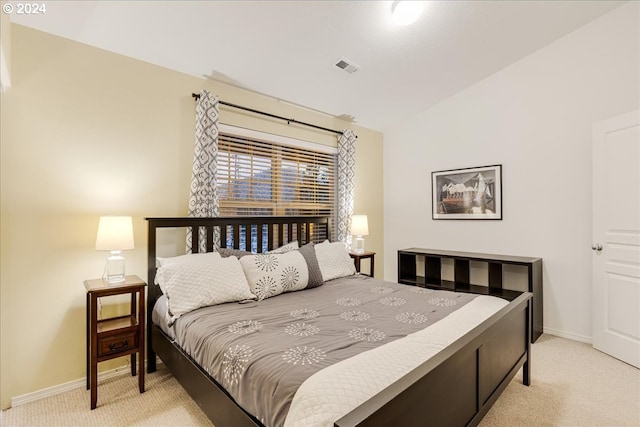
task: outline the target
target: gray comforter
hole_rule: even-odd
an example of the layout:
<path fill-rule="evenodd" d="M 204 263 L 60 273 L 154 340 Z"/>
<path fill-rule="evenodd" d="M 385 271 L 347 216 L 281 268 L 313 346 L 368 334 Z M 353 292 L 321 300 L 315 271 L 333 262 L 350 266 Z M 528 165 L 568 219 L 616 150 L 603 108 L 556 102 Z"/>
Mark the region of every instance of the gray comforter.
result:
<path fill-rule="evenodd" d="M 199 309 L 182 316 L 175 324 L 176 340 L 190 356 L 224 387 L 241 406 L 267 426 L 282 426 L 291 402 L 299 386 L 310 376 L 327 366 L 400 338 L 429 326 L 474 299 L 476 295 L 427 290 L 423 288 L 392 283 L 357 275 L 330 281 L 317 288 L 284 294 L 258 302 L 225 304 Z"/>

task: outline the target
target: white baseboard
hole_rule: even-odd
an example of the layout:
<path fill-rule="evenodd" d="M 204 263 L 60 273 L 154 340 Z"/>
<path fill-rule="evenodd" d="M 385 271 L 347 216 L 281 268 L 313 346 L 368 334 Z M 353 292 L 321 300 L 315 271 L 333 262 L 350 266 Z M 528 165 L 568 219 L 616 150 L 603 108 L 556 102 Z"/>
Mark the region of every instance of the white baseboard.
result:
<path fill-rule="evenodd" d="M 542 332 L 552 335 L 573 340 L 576 341 L 586 343 L 592 345 L 592 337 L 585 336 L 577 334 L 569 333 L 562 331 L 557 330 L 550 328 L 544 327 Z"/>
<path fill-rule="evenodd" d="M 35 401 L 66 392 L 80 388 L 86 388 L 86 377 L 54 386 L 49 387 L 29 393 L 11 398 L 11 407 L 14 407 Z M 98 373 L 98 381 L 104 380 L 124 375 L 131 372 L 129 364 L 110 370 Z M 157 364 L 163 363 L 158 359 Z M 145 362 L 145 370 L 146 368 L 146 360 Z"/>

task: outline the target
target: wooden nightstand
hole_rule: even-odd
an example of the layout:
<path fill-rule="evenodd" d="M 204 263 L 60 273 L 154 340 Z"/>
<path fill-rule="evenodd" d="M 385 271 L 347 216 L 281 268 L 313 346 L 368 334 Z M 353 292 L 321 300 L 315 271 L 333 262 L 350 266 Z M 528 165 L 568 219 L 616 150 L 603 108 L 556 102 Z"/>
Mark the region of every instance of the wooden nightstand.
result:
<path fill-rule="evenodd" d="M 356 271 L 360 274 L 361 266 L 361 259 L 370 259 L 370 274 L 367 275 L 374 278 L 374 264 L 375 252 L 366 252 L 362 253 L 348 253 L 354 260 Z"/>
<path fill-rule="evenodd" d="M 86 312 L 87 352 L 87 390 L 91 389 L 91 409 L 95 409 L 97 404 L 97 366 L 99 362 L 131 354 L 131 375 L 136 376 L 136 356 L 139 352 L 139 377 L 138 381 L 140 393 L 144 392 L 145 297 L 145 289 L 146 283 L 137 276 L 131 275 L 126 277 L 125 282 L 117 284 L 108 284 L 104 279 L 95 279 L 83 281 L 87 292 L 86 299 L 87 308 Z M 123 294 L 131 294 L 130 315 L 98 320 L 98 298 Z"/>

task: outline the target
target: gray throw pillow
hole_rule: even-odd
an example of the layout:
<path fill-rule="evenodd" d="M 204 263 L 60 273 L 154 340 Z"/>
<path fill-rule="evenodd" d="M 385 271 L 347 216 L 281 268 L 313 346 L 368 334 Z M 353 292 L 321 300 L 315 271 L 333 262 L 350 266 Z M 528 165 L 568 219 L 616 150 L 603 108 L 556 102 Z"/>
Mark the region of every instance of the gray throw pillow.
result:
<path fill-rule="evenodd" d="M 252 253 L 251 252 L 237 249 L 229 248 L 220 248 L 218 251 L 222 257 L 237 256 L 235 257 L 240 258 L 247 255 L 252 255 Z"/>
<path fill-rule="evenodd" d="M 323 280 L 321 270 L 320 270 L 314 247 L 314 243 L 310 242 L 299 249 L 298 250 L 303 256 L 306 262 L 309 272 L 309 280 L 307 285 L 305 289 L 315 288 L 323 284 Z"/>

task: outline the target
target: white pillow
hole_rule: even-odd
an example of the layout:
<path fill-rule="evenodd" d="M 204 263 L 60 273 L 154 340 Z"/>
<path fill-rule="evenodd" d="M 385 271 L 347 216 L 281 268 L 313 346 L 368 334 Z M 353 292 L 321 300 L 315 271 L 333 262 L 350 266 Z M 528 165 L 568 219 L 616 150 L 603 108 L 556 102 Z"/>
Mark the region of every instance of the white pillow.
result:
<path fill-rule="evenodd" d="M 293 250 L 285 253 L 272 253 L 248 255 L 239 259 L 252 293 L 260 300 L 272 297 L 282 293 L 304 289 L 307 285 L 309 280 L 309 273 L 307 264 L 302 254 L 298 251 Z"/>
<path fill-rule="evenodd" d="M 220 254 L 216 252 L 188 254 L 172 257 L 156 257 L 157 270 L 154 282 L 159 285 L 163 293 L 166 294 L 165 281 L 163 275 L 163 271 L 160 267 L 166 266 L 172 264 L 180 265 L 181 264 L 206 264 L 220 258 Z"/>
<path fill-rule="evenodd" d="M 187 259 L 192 256 L 209 257 L 215 256 L 213 252 L 203 253 L 190 254 L 181 255 L 173 257 L 156 257 L 156 267 L 160 267 L 169 263 L 181 262 Z"/>
<path fill-rule="evenodd" d="M 326 281 L 341 277 L 352 275 L 356 273 L 354 262 L 348 253 L 344 244 L 340 242 L 331 243 L 327 240 L 322 243 L 315 245 L 315 249 L 319 267 L 324 281 Z"/>
<path fill-rule="evenodd" d="M 179 259 L 163 263 L 156 273 L 157 282 L 161 287 L 167 298 L 171 324 L 182 315 L 193 310 L 201 307 L 255 298 L 250 289 L 241 266 L 237 258 L 233 257 L 222 258 L 218 253 L 209 253 L 207 254 L 195 254 Z"/>
<path fill-rule="evenodd" d="M 268 253 L 283 253 L 298 249 L 299 249 L 299 245 L 297 240 L 290 242 L 278 248 L 271 251 L 266 252 Z"/>

